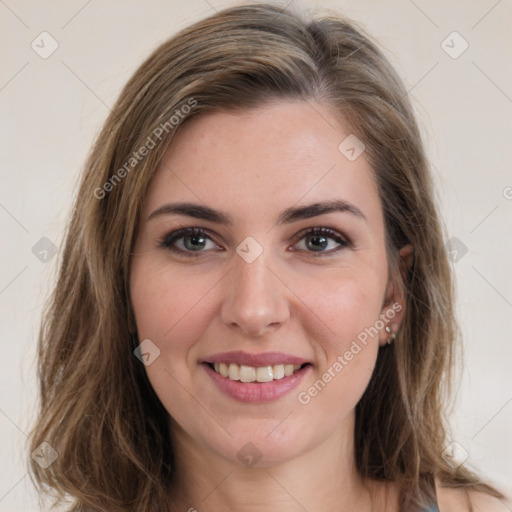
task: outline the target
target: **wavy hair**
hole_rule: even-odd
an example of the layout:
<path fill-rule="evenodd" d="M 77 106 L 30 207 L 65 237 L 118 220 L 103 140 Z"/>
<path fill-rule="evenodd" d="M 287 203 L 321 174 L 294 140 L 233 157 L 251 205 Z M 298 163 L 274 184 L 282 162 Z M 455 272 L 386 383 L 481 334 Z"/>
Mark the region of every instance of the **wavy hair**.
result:
<path fill-rule="evenodd" d="M 390 268 L 401 277 L 406 296 L 406 315 L 394 345 L 380 350 L 372 379 L 356 408 L 355 449 L 357 469 L 364 478 L 396 482 L 400 492 L 400 511 L 412 511 L 434 499 L 436 478 L 445 486 L 473 488 L 502 496 L 463 465 L 454 468 L 441 456 L 448 437 L 445 413 L 458 333 L 453 306 L 453 282 L 435 202 L 429 167 L 414 114 L 402 82 L 382 52 L 358 26 L 336 14 L 311 17 L 268 4 L 228 8 L 190 26 L 159 46 L 136 71 L 122 90 L 86 161 L 67 232 L 55 287 L 45 310 L 39 337 L 38 369 L 40 400 L 38 417 L 30 436 L 31 452 L 45 440 L 59 455 L 46 470 L 30 458 L 32 477 L 42 494 L 51 493 L 57 501 L 71 499 L 73 510 L 116 511 L 164 510 L 168 505 L 166 492 L 173 477 L 173 453 L 168 434 L 168 414 L 151 388 L 143 366 L 133 354 L 138 342 L 128 285 L 131 253 L 147 188 L 162 156 L 183 123 L 205 111 L 251 110 L 279 100 L 317 101 L 328 106 L 363 141 L 378 188 L 384 216 Z M 408 243 L 414 247 L 414 260 L 405 272 L 399 272 L 398 250 Z"/>

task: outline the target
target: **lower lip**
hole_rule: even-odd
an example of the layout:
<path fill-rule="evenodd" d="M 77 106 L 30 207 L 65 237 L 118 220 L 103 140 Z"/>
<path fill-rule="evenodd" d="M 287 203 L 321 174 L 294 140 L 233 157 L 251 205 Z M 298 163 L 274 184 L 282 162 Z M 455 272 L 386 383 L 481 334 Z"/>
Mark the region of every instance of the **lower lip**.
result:
<path fill-rule="evenodd" d="M 234 381 L 217 373 L 207 364 L 203 362 L 202 366 L 210 377 L 220 390 L 235 400 L 246 403 L 261 403 L 276 400 L 288 393 L 298 386 L 301 381 L 312 371 L 312 366 L 308 365 L 300 369 L 291 375 L 280 379 L 269 382 L 261 383 L 256 382 L 250 383 L 243 383 L 239 381 Z"/>

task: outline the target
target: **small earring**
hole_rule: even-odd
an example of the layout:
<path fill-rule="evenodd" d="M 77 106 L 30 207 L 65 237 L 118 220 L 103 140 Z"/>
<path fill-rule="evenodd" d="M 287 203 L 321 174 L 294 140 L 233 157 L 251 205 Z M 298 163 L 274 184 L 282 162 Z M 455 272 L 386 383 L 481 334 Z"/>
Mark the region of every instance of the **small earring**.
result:
<path fill-rule="evenodd" d="M 396 337 L 396 333 L 392 332 L 391 328 L 388 325 L 387 327 L 386 325 L 385 330 L 390 336 L 386 339 L 386 343 L 389 344 L 391 344 L 394 340 Z"/>

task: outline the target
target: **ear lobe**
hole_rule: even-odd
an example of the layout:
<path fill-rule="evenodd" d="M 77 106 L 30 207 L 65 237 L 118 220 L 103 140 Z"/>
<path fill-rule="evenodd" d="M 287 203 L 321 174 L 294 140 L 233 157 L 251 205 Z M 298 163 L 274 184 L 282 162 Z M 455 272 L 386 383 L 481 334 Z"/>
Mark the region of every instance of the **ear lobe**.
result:
<path fill-rule="evenodd" d="M 387 319 L 388 331 L 382 330 L 380 338 L 380 344 L 384 345 L 391 342 L 394 338 L 394 336 L 399 330 L 404 317 L 406 300 L 404 286 L 397 275 L 389 279 L 385 298 L 381 313 L 381 318 Z M 407 281 L 407 273 L 413 262 L 414 253 L 412 245 L 408 244 L 401 248 L 399 252 L 399 264 L 403 282 Z"/>

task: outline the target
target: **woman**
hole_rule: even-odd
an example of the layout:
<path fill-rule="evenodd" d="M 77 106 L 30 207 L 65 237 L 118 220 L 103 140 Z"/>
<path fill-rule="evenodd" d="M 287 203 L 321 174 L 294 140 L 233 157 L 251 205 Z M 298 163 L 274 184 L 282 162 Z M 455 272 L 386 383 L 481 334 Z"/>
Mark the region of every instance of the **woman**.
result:
<path fill-rule="evenodd" d="M 460 463 L 449 440 L 443 417 L 443 396 L 449 385 L 456 330 L 452 301 L 452 283 L 423 146 L 403 85 L 380 51 L 358 28 L 338 17 L 305 20 L 291 11 L 263 4 L 227 9 L 188 28 L 158 48 L 135 73 L 122 92 L 88 159 L 67 237 L 59 278 L 40 336 L 41 413 L 32 434 L 32 469 L 37 483 L 73 500 L 73 510 L 201 510 L 337 510 L 380 511 L 489 510 L 504 497 Z"/>

